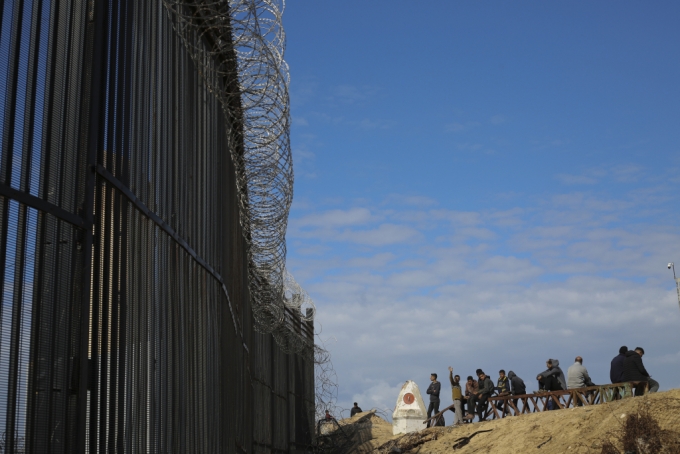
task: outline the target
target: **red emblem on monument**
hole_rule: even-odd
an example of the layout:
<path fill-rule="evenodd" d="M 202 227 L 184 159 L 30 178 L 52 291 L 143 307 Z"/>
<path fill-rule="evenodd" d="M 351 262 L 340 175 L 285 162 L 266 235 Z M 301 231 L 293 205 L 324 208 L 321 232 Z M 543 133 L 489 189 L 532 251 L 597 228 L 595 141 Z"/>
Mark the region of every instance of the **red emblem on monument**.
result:
<path fill-rule="evenodd" d="M 415 400 L 415 399 L 414 395 L 410 393 L 406 393 L 403 398 L 403 401 L 407 404 L 412 404 Z"/>

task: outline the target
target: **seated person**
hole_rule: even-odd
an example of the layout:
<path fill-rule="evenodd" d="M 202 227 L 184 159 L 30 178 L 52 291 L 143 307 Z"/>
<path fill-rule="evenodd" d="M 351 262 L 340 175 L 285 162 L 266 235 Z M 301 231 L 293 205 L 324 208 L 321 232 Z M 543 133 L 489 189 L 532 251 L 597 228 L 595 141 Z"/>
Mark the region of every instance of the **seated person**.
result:
<path fill-rule="evenodd" d="M 462 403 L 467 406 L 467 414 L 474 413 L 474 408 L 471 409 L 469 405 L 469 398 L 478 392 L 478 381 L 474 380 L 472 376 L 468 376 L 465 387 L 465 394 Z M 465 408 L 464 411 L 465 414 Z"/>
<path fill-rule="evenodd" d="M 538 374 L 537 378 L 539 385 L 539 391 L 560 391 L 566 389 L 566 381 L 563 372 L 559 366 L 559 361 L 555 359 L 549 359 L 546 363 L 548 369 Z"/>
<path fill-rule="evenodd" d="M 499 372 L 499 376 L 495 390 L 499 396 L 505 396 L 510 394 L 510 385 L 508 377 L 505 374 L 505 372 L 502 368 Z"/>
<path fill-rule="evenodd" d="M 477 393 L 472 394 L 468 400 L 468 414 L 465 418 L 471 422 L 474 418 L 474 413 L 472 413 L 476 405 L 476 411 L 480 422 L 484 420 L 483 414 L 487 406 L 488 398 L 492 395 L 494 388 L 493 383 L 489 377 L 480 369 L 477 369 L 478 381 L 478 389 Z"/>
<path fill-rule="evenodd" d="M 582 365 L 583 360 L 581 356 L 577 356 L 573 365 L 568 368 L 567 381 L 568 389 L 573 389 L 587 387 L 592 386 L 596 386 L 591 380 L 588 373 L 587 369 Z"/>
<path fill-rule="evenodd" d="M 626 382 L 634 381 L 645 382 L 636 386 L 635 391 L 636 396 L 644 394 L 644 388 L 647 387 L 650 393 L 658 391 L 659 387 L 659 383 L 651 378 L 651 376 L 646 370 L 643 364 L 642 359 L 644 353 L 644 349 L 640 347 L 636 347 L 634 351 L 629 351 L 625 353 L 625 359 L 623 365 L 623 381 Z"/>

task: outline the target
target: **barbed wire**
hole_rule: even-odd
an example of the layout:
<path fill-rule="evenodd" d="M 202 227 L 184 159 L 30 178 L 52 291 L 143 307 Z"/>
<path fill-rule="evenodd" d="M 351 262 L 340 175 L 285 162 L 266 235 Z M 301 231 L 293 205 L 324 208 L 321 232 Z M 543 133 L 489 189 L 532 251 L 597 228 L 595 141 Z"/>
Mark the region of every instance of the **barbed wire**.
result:
<path fill-rule="evenodd" d="M 224 113 L 230 152 L 235 169 L 239 203 L 239 219 L 248 245 L 249 283 L 255 327 L 259 332 L 272 334 L 277 344 L 286 353 L 301 353 L 314 361 L 315 390 L 315 406 L 312 410 L 319 418 L 327 409 L 334 412 L 337 399 L 337 378 L 328 351 L 321 340 L 317 343 L 286 322 L 286 307 L 297 319 L 293 323 L 313 322 L 316 310 L 313 300 L 285 268 L 286 256 L 285 234 L 293 193 L 293 169 L 290 145 L 289 70 L 284 58 L 285 34 L 282 25 L 282 14 L 285 7 L 285 0 L 163 0 L 164 5 L 181 40 L 209 90 L 218 98 Z"/>
<path fill-rule="evenodd" d="M 274 333 L 287 349 L 291 348 L 289 336 L 280 333 L 285 321 L 284 275 L 286 255 L 285 233 L 293 194 L 293 170 L 290 146 L 289 81 L 288 66 L 284 59 L 285 39 L 281 18 L 285 4 L 284 0 L 162 0 L 176 31 L 208 88 L 220 100 L 230 143 L 229 149 L 235 168 L 239 200 L 240 220 L 248 246 L 249 264 L 249 287 L 256 330 L 265 333 Z"/>

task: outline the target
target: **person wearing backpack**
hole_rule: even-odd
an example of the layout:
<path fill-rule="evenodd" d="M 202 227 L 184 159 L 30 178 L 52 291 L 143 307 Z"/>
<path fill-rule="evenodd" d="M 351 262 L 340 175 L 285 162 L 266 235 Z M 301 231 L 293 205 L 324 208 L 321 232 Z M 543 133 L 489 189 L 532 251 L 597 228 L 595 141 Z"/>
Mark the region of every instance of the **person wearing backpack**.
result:
<path fill-rule="evenodd" d="M 460 384 L 460 376 L 458 375 L 453 376 L 453 368 L 449 365 L 449 377 L 452 389 L 452 398 L 454 406 L 454 425 L 459 425 L 463 424 L 463 414 L 462 401 L 463 395 L 462 390 Z"/>

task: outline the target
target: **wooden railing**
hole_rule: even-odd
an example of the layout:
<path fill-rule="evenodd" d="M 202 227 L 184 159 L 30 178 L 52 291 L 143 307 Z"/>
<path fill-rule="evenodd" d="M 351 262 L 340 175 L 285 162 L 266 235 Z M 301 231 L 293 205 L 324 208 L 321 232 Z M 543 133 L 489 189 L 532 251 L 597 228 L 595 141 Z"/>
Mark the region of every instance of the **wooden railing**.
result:
<path fill-rule="evenodd" d="M 483 420 L 494 419 L 500 419 L 507 416 L 516 416 L 544 411 L 595 405 L 634 396 L 633 390 L 638 389 L 637 393 L 646 392 L 649 383 L 634 381 L 630 382 L 557 391 L 520 395 L 494 396 L 489 398 L 487 407 L 483 414 Z M 430 421 L 434 421 L 447 411 L 453 408 L 452 404 L 432 417 L 425 420 L 424 424 Z"/>

